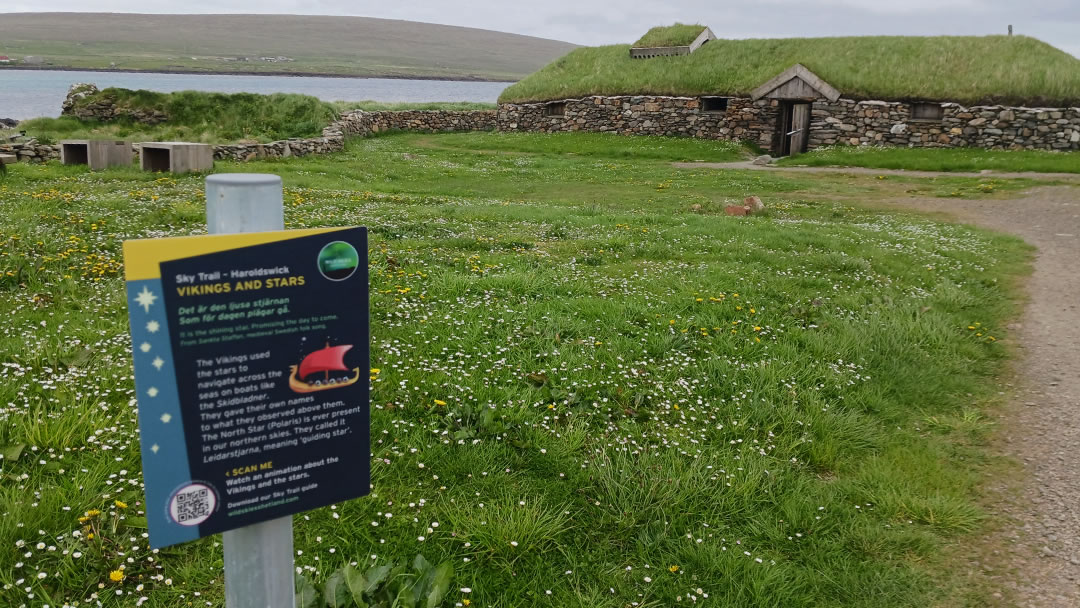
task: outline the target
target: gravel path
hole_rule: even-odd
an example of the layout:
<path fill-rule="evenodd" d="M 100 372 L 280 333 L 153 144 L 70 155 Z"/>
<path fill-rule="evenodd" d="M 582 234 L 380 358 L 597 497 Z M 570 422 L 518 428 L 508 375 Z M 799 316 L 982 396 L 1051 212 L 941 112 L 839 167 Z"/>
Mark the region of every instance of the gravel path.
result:
<path fill-rule="evenodd" d="M 1020 236 L 1038 248 L 1034 271 L 1027 284 L 1030 299 L 1022 316 L 1011 328 L 1020 353 L 1013 406 L 1007 408 L 999 425 L 999 446 L 1003 452 L 1022 463 L 1024 478 L 1019 490 L 1010 482 L 988 484 L 994 514 L 1004 519 L 999 529 L 1003 533 L 979 565 L 994 588 L 994 598 L 1014 597 L 1015 605 L 1025 608 L 1080 608 L 1080 187 L 1047 187 L 1033 189 L 1020 200 L 901 199 L 887 204 L 916 210 L 944 212 L 964 222 Z"/>

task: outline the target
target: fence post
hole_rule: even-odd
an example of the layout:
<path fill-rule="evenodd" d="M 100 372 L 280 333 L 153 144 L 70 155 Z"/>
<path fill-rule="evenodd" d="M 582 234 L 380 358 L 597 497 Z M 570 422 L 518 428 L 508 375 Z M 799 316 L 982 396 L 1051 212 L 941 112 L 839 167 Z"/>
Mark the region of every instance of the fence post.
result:
<path fill-rule="evenodd" d="M 295 608 L 294 591 L 292 517 L 288 516 L 229 531 L 223 533 L 226 608 Z M 217 174 L 206 177 L 206 203 L 207 229 L 210 234 L 220 234 L 282 230 L 284 226 L 282 181 L 279 176 L 268 174 Z"/>

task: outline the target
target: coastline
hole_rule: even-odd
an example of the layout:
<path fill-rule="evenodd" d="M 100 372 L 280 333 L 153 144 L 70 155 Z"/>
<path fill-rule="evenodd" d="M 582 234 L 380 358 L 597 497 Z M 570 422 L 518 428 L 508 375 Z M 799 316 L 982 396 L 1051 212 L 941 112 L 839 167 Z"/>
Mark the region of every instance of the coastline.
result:
<path fill-rule="evenodd" d="M 512 83 L 517 81 L 505 80 L 466 75 L 451 77 L 424 75 L 385 74 L 379 75 L 354 75 L 334 73 L 273 71 L 239 71 L 160 69 L 104 68 L 78 68 L 58 66 L 23 66 L 0 66 L 0 71 L 60 71 L 98 73 L 102 72 L 109 73 L 175 74 L 183 75 L 248 76 L 309 77 L 355 79 L 427 80 L 442 81 Z"/>

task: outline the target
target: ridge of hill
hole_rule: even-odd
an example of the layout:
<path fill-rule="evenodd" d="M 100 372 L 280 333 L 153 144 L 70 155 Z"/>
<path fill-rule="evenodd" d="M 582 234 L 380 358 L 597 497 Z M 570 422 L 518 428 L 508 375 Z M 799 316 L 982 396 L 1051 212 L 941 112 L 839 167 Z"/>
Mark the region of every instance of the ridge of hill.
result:
<path fill-rule="evenodd" d="M 0 15 L 0 53 L 16 60 L 8 67 L 36 67 L 220 73 L 313 74 L 348 76 L 434 78 L 473 80 L 517 80 L 576 47 L 571 43 L 482 29 L 363 17 L 282 15 L 175 15 L 108 13 L 10 13 Z M 26 56 L 38 58 L 29 64 L 22 62 Z"/>
<path fill-rule="evenodd" d="M 839 90 L 844 97 L 856 99 L 1062 106 L 1080 104 L 1080 59 L 1035 38 L 1024 36 L 868 36 L 862 37 L 714 40 L 689 55 L 631 60 L 628 44 L 577 48 L 503 91 L 499 102 L 523 102 L 578 98 L 590 95 L 745 95 L 798 62 Z"/>

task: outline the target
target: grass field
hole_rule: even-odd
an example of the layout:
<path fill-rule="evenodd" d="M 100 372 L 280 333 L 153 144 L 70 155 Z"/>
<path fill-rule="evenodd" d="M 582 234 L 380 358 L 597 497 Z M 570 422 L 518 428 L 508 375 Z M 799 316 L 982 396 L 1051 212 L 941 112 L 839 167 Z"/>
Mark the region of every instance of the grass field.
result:
<path fill-rule="evenodd" d="M 848 98 L 1060 106 L 1080 104 L 1080 60 L 1037 39 L 1021 36 L 947 37 L 867 37 L 713 40 L 690 55 L 639 60 L 629 58 L 629 45 L 578 48 L 504 90 L 500 102 L 521 102 L 584 97 L 590 95 L 745 95 L 798 62 L 803 64 Z"/>
<path fill-rule="evenodd" d="M 985 605 L 979 586 L 962 584 L 950 548 L 984 529 L 977 498 L 988 415 L 1009 350 L 1005 323 L 1014 312 L 1015 280 L 1026 271 L 1030 250 L 1016 239 L 859 206 L 904 188 L 939 196 L 1000 197 L 1031 182 L 1007 182 L 988 190 L 975 179 L 906 180 L 672 169 L 671 160 L 728 157 L 742 152 L 713 142 L 599 136 L 393 135 L 353 141 L 337 156 L 216 166 L 218 171 L 263 171 L 284 176 L 287 226 L 365 225 L 370 227 L 373 495 L 296 517 L 296 566 L 315 582 L 345 563 L 382 564 L 423 553 L 434 563 L 452 559 L 456 573 L 448 605 L 609 607 L 690 605 L 857 608 Z M 203 177 L 18 164 L 0 179 L 0 315 L 0 447 L 0 605 L 87 605 L 164 607 L 222 605 L 222 554 L 218 537 L 156 552 L 147 549 L 120 247 L 124 239 L 202 233 L 204 226 Z M 762 195 L 770 211 L 761 217 L 726 218 L 723 207 L 750 194 Z"/>
<path fill-rule="evenodd" d="M 13 57 L 36 56 L 57 66 L 80 68 L 115 68 L 143 70 L 163 69 L 198 72 L 242 72 L 319 73 L 358 76 L 392 76 L 516 80 L 575 47 L 570 43 L 479 29 L 363 17 L 280 15 L 163 15 L 104 13 L 9 13 L 0 20 L 0 54 Z M 281 56 L 294 59 L 288 62 L 265 62 L 258 58 Z M 250 61 L 234 61 L 243 56 Z"/>
<path fill-rule="evenodd" d="M 824 147 L 798 156 L 782 158 L 776 163 L 781 166 L 836 166 L 952 172 L 976 172 L 985 170 L 1011 172 L 1080 173 L 1080 152 L 1052 152 L 1032 150 L 1011 151 L 964 148 L 931 149 L 872 147 L 852 147 Z"/>

